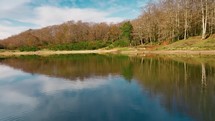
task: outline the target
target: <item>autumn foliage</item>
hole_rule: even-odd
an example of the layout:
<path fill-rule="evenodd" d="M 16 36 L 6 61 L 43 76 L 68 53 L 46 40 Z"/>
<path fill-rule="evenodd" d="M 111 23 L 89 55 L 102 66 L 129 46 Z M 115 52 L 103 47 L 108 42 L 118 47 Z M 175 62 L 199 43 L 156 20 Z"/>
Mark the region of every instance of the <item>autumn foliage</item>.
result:
<path fill-rule="evenodd" d="M 82 44 L 92 44 L 94 40 L 95 41 L 100 41 L 96 43 L 98 44 L 99 42 L 102 43 L 109 43 L 114 42 L 120 38 L 121 31 L 120 30 L 120 24 L 116 24 L 98 23 L 90 23 L 78 21 L 78 22 L 71 21 L 58 25 L 51 26 L 36 30 L 29 30 L 21 33 L 21 34 L 10 37 L 0 42 L 7 49 L 13 49 L 24 48 L 28 46 L 31 47 L 36 47 L 41 48 L 52 47 L 56 45 L 63 45 L 82 42 Z"/>
<path fill-rule="evenodd" d="M 79 21 L 77 22 L 71 21 L 58 25 L 51 26 L 36 30 L 29 30 L 21 33 L 21 34 L 10 37 L 0 42 L 0 47 L 3 47 L 7 49 L 32 48 L 42 49 L 43 48 L 60 50 L 87 49 L 96 49 L 107 46 L 121 46 L 138 45 L 152 43 L 156 43 L 160 44 L 165 43 L 171 43 L 179 40 L 186 39 L 193 36 L 202 36 L 203 41 L 209 36 L 215 33 L 215 0 L 161 0 L 157 1 L 152 1 L 142 8 L 142 14 L 138 18 L 131 21 L 123 22 L 117 24 L 97 23 L 90 23 Z"/>

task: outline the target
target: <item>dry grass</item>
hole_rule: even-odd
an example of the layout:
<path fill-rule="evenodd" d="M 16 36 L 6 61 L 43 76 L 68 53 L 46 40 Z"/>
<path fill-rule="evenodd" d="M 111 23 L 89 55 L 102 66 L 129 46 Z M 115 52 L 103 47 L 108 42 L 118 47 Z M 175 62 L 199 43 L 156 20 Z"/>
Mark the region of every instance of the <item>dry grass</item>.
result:
<path fill-rule="evenodd" d="M 197 36 L 199 37 L 192 37 L 186 40 L 181 40 L 171 44 L 157 48 L 159 50 L 215 50 L 215 37 L 213 36 L 209 37 L 208 39 L 202 40 L 201 41 L 201 37 Z"/>
<path fill-rule="evenodd" d="M 66 54 L 98 54 L 113 53 L 117 53 L 117 50 L 115 49 L 111 49 L 113 50 L 88 50 L 72 51 L 56 51 L 44 50 L 32 52 L 22 52 L 15 50 L 17 51 L 3 51 L 1 52 L 0 50 L 0 56 L 14 56 L 29 55 L 35 55 L 46 56 L 51 55 Z"/>
<path fill-rule="evenodd" d="M 59 54 L 94 54 L 92 53 L 99 54 L 109 54 L 107 53 L 115 54 L 134 55 L 156 54 L 163 55 L 215 55 L 215 35 L 205 40 L 201 40 L 201 37 L 192 37 L 186 40 L 181 40 L 171 44 L 163 46 L 161 45 L 153 45 L 133 47 L 116 48 L 112 49 L 105 49 L 105 48 L 97 50 L 90 50 L 70 51 L 58 51 L 44 50 L 33 52 L 22 52 L 15 50 L 11 51 L 7 50 L 0 50 L 0 56 L 11 56 L 30 55 L 38 55 L 45 56 Z"/>

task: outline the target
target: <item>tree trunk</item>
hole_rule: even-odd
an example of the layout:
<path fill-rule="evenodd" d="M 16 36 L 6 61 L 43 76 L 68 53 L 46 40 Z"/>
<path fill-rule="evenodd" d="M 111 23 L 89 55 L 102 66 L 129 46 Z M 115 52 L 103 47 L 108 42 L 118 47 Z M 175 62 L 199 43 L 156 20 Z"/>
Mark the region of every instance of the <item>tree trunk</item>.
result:
<path fill-rule="evenodd" d="M 206 39 L 207 26 L 208 12 L 208 7 L 207 0 L 203 1 L 204 0 L 201 0 L 202 12 L 202 40 Z"/>
<path fill-rule="evenodd" d="M 185 0 L 185 8 L 186 6 L 185 11 L 185 19 L 184 32 L 184 40 L 188 39 L 187 38 L 187 34 L 188 24 L 188 3 L 187 2 L 189 1 Z"/>
<path fill-rule="evenodd" d="M 180 8 L 179 9 L 180 5 L 178 1 L 177 2 L 177 10 L 176 14 L 177 12 L 176 16 L 177 28 L 177 40 L 181 39 L 180 38 L 180 20 L 179 15 L 180 17 L 180 10 L 179 12 Z"/>

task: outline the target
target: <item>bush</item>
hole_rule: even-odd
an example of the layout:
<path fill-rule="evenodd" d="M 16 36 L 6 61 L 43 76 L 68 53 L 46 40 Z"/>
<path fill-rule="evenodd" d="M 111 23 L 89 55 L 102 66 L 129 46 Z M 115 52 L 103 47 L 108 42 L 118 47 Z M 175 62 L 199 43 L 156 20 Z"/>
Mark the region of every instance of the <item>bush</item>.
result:
<path fill-rule="evenodd" d="M 32 46 L 23 46 L 19 48 L 17 48 L 21 51 L 36 51 L 41 49 L 39 48 L 46 48 L 48 49 L 57 51 L 57 50 L 61 51 L 59 50 L 94 50 L 106 47 L 111 48 L 109 49 L 116 47 L 125 47 L 129 46 L 129 41 L 127 40 L 118 40 L 113 43 L 110 41 L 89 41 L 75 42 L 71 43 L 57 44 L 40 47 Z"/>
<path fill-rule="evenodd" d="M 49 49 L 54 50 L 93 50 L 103 48 L 109 45 L 107 44 L 109 43 L 102 41 L 84 41 L 86 42 L 82 42 L 72 43 L 66 44 L 52 45 L 48 47 Z"/>
<path fill-rule="evenodd" d="M 118 40 L 113 43 L 113 47 L 128 47 L 129 45 L 129 40 Z"/>
<path fill-rule="evenodd" d="M 4 49 L 4 46 L 0 44 L 0 49 Z"/>
<path fill-rule="evenodd" d="M 26 51 L 36 51 L 41 50 L 37 47 L 31 46 L 23 46 L 19 48 L 18 48 L 21 52 Z"/>

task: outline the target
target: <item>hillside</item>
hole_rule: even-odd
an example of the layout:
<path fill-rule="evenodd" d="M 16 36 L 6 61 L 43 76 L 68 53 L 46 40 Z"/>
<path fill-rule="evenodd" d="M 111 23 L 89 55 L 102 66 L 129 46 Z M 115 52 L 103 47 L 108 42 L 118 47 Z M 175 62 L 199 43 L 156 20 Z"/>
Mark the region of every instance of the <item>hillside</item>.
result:
<path fill-rule="evenodd" d="M 60 45 L 61 46 L 62 46 L 73 43 L 89 42 L 94 41 L 98 42 L 98 41 L 102 42 L 106 42 L 108 41 L 112 42 L 118 40 L 122 32 L 120 29 L 122 23 L 117 24 L 97 23 L 90 23 L 78 21 L 79 22 L 70 21 L 64 23 L 60 25 L 49 26 L 41 29 L 32 30 L 32 29 L 28 30 L 17 35 L 12 36 L 2 41 L 0 41 L 0 45 L 1 45 L 6 49 L 17 49 L 25 47 L 36 47 L 39 49 L 47 48 Z"/>
<path fill-rule="evenodd" d="M 47 27 L 41 29 L 33 30 L 29 30 L 0 41 L 0 48 L 9 49 L 9 50 L 34 51 L 42 49 L 61 50 L 93 50 L 108 47 L 108 48 L 137 46 L 142 45 L 147 45 L 151 49 L 180 50 L 214 50 L 214 36 L 210 36 L 208 39 L 208 35 L 212 35 L 215 34 L 215 8 L 214 10 L 215 2 L 213 1 L 198 1 L 194 2 L 191 0 L 185 0 L 186 2 L 175 0 L 165 0 L 161 1 L 148 3 L 144 6 L 144 10 L 141 12 L 140 16 L 135 19 L 112 24 L 103 22 L 104 23 L 93 23 L 78 21 L 69 21 L 64 23 L 60 25 L 56 25 Z M 158 43 L 165 43 L 169 44 L 169 42 L 174 42 L 176 43 L 162 47 L 158 46 L 154 47 L 149 44 Z"/>
<path fill-rule="evenodd" d="M 192 37 L 189 38 L 185 40 L 176 41 L 176 42 L 166 45 L 164 45 L 156 47 L 156 50 L 215 50 L 215 35 L 213 35 L 208 38 L 204 40 L 202 40 L 200 36 Z"/>

